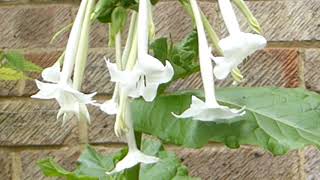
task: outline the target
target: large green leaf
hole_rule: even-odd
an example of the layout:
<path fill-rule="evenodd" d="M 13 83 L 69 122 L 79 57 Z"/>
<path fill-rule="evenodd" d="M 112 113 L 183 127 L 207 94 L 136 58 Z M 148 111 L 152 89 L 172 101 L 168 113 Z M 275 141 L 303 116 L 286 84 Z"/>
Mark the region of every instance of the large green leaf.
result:
<path fill-rule="evenodd" d="M 230 107 L 239 108 L 246 106 L 246 114 L 242 117 L 235 119 L 230 123 L 220 123 L 195 121 L 190 119 L 178 119 L 173 116 L 172 112 L 179 114 L 188 108 L 190 104 L 192 95 L 196 95 L 203 99 L 203 94 L 199 91 L 181 93 L 177 94 L 160 96 L 152 102 L 148 103 L 140 99 L 132 102 L 132 111 L 136 130 L 142 132 L 154 135 L 169 143 L 195 148 L 202 147 L 210 141 L 221 142 L 232 148 L 237 148 L 242 144 L 247 144 L 258 145 L 270 151 L 276 155 L 284 154 L 289 150 L 300 148 L 310 144 L 320 147 L 320 97 L 318 94 L 301 89 L 267 88 L 228 88 L 218 90 L 217 97 L 219 102 Z"/>
<path fill-rule="evenodd" d="M 91 177 L 87 176 L 79 175 L 74 174 L 76 173 L 70 172 L 61 167 L 60 165 L 50 158 L 42 160 L 41 160 L 37 163 L 40 168 L 45 176 L 52 177 L 64 177 L 69 180 L 99 180 L 96 178 Z"/>

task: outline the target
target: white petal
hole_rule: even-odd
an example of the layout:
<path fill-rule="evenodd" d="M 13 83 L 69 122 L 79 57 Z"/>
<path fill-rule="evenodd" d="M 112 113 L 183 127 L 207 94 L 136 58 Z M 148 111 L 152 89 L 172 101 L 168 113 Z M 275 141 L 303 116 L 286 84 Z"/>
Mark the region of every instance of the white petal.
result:
<path fill-rule="evenodd" d="M 158 83 L 147 83 L 146 86 L 143 87 L 143 90 L 141 95 L 145 100 L 145 101 L 149 102 L 153 101 L 157 94 L 157 90 L 159 85 Z"/>
<path fill-rule="evenodd" d="M 42 71 L 42 77 L 44 81 L 52 82 L 57 83 L 59 82 L 60 76 L 60 65 L 59 63 L 55 63 L 53 66 L 46 68 Z"/>
<path fill-rule="evenodd" d="M 69 101 L 74 101 L 79 103 L 88 104 L 95 102 L 92 100 L 93 96 L 97 95 L 96 94 L 96 92 L 89 94 L 85 94 L 79 91 L 72 88 L 71 86 L 67 85 L 60 85 L 61 89 L 65 95 L 68 95 L 68 98 L 72 98 L 73 99 Z"/>
<path fill-rule="evenodd" d="M 61 108 L 59 110 L 56 118 L 59 120 L 63 119 L 62 120 L 62 125 L 65 125 L 66 122 L 72 119 L 72 118 L 74 114 L 74 112 L 66 111 L 65 109 Z"/>
<path fill-rule="evenodd" d="M 148 54 L 145 54 L 142 59 L 139 59 L 138 63 L 137 61 L 139 68 L 140 66 L 141 70 L 147 74 L 155 72 L 160 72 L 164 70 L 164 66 L 159 60 L 152 56 Z"/>
<path fill-rule="evenodd" d="M 226 62 L 226 63 L 217 64 L 214 68 L 214 74 L 217 79 L 222 80 L 226 78 L 227 78 L 227 77 L 232 70 L 232 67 L 230 63 Z"/>
<path fill-rule="evenodd" d="M 206 121 L 221 122 L 225 122 L 225 120 L 227 120 L 244 115 L 245 114 L 244 107 L 240 109 L 233 109 L 225 106 L 221 106 L 217 104 L 209 104 L 209 105 L 205 103 L 201 100 L 194 96 L 192 98 L 192 103 L 189 108 L 180 115 L 177 115 L 173 114 L 175 117 L 180 118 L 192 118 L 193 120 Z"/>
<path fill-rule="evenodd" d="M 118 109 L 118 105 L 113 99 L 109 99 L 111 100 L 108 100 L 102 104 L 100 105 L 100 109 L 104 112 L 110 115 L 114 115 L 117 114 Z"/>
<path fill-rule="evenodd" d="M 252 54 L 256 51 L 262 49 L 266 46 L 266 39 L 262 36 L 256 34 L 246 33 L 241 32 L 234 35 L 229 36 L 223 39 L 219 42 L 219 46 L 220 46 L 224 54 L 224 59 L 219 58 L 211 58 L 215 61 L 216 65 L 214 72 L 215 76 L 219 79 L 225 79 L 232 69 L 236 68 L 245 58 Z"/>
<path fill-rule="evenodd" d="M 37 80 L 35 80 L 37 86 L 39 90 L 39 92 L 32 96 L 31 97 L 31 98 L 44 99 L 52 99 L 56 97 L 56 93 L 58 92 L 59 86 L 57 84 L 45 83 L 41 82 Z"/>
<path fill-rule="evenodd" d="M 111 63 L 108 61 L 106 61 L 109 72 L 111 77 L 111 81 L 114 82 L 127 83 L 125 82 L 131 83 L 138 80 L 139 78 L 139 74 L 135 71 L 122 71 L 118 69 L 116 64 L 115 63 Z"/>
<path fill-rule="evenodd" d="M 147 83 L 152 82 L 156 82 L 160 84 L 169 82 L 172 78 L 174 74 L 174 70 L 170 62 L 168 61 L 166 61 L 166 66 L 163 66 L 162 70 L 160 71 L 156 71 L 149 74 L 148 73 L 146 79 Z"/>
<path fill-rule="evenodd" d="M 205 106 L 205 103 L 200 99 L 195 96 L 192 96 L 192 102 L 189 108 L 186 110 L 180 115 L 173 114 L 175 117 L 180 118 L 189 118 L 197 116 L 200 111 L 201 113 L 201 108 L 202 110 Z"/>
<path fill-rule="evenodd" d="M 148 164 L 157 163 L 159 160 L 159 158 L 152 156 L 147 155 L 138 150 L 134 150 L 136 151 L 129 151 L 127 155 L 121 161 L 117 163 L 115 168 L 110 172 L 107 172 L 109 175 L 120 172 L 124 170 L 132 167 L 140 163 Z"/>

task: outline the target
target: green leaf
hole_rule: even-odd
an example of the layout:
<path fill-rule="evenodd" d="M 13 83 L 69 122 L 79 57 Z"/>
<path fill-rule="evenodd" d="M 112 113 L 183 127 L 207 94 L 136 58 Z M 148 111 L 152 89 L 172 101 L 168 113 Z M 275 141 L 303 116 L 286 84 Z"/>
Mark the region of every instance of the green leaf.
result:
<path fill-rule="evenodd" d="M 194 30 L 184 39 L 179 44 L 175 45 L 173 45 L 168 56 L 170 60 L 170 62 L 179 67 L 185 71 L 175 71 L 175 74 L 173 79 L 175 80 L 179 78 L 183 78 L 194 73 L 195 72 L 199 71 L 198 56 L 198 45 L 197 32 Z M 178 70 L 176 66 L 176 70 Z"/>
<path fill-rule="evenodd" d="M 45 176 L 52 177 L 64 177 L 69 180 L 99 180 L 95 178 L 87 176 L 77 175 L 72 172 L 70 172 L 61 167 L 60 165 L 53 161 L 53 159 L 49 158 L 47 159 L 41 160 L 37 162 L 38 165 Z"/>
<path fill-rule="evenodd" d="M 25 59 L 23 55 L 19 53 L 15 52 L 9 52 L 5 54 L 5 57 L 7 61 L 6 67 L 8 67 L 14 69 L 18 71 L 27 72 L 35 72 L 40 73 L 42 70 L 42 68 L 35 64 Z"/>
<path fill-rule="evenodd" d="M 3 68 L 0 68 L 0 80 L 19 80 L 30 79 L 26 76 L 25 76 L 23 72 L 14 70 L 14 69 L 9 68 L 5 67 L 1 67 Z"/>
<path fill-rule="evenodd" d="M 132 113 L 134 114 L 135 130 L 154 135 L 169 143 L 195 148 L 202 147 L 210 141 L 221 142 L 232 148 L 237 148 L 242 144 L 248 144 L 257 145 L 268 150 L 277 156 L 285 153 L 289 150 L 301 148 L 307 145 L 313 145 L 320 146 L 320 95 L 301 89 L 267 88 L 225 88 L 217 91 L 217 98 L 220 103 L 235 108 L 240 108 L 246 105 L 246 115 L 234 119 L 229 123 L 220 123 L 195 121 L 190 119 L 178 119 L 173 116 L 172 113 L 180 114 L 190 106 L 192 94 L 203 99 L 203 95 L 200 91 L 186 92 L 178 94 L 160 96 L 151 103 L 147 103 L 140 99 L 132 102 Z"/>
<path fill-rule="evenodd" d="M 160 39 L 156 39 L 153 43 L 151 43 L 150 47 L 153 51 L 153 55 L 163 63 L 165 63 L 165 62 L 168 58 L 168 47 L 167 38 L 158 38 Z"/>
<path fill-rule="evenodd" d="M 121 6 L 125 8 L 129 8 L 137 10 L 138 6 L 138 3 L 134 0 L 120 0 L 120 2 Z"/>
<path fill-rule="evenodd" d="M 154 164 L 148 164 L 150 165 L 142 164 L 141 166 L 139 179 L 142 180 L 151 180 L 149 179 L 155 180 L 174 179 L 179 177 L 183 177 L 188 178 L 192 180 L 192 178 L 188 176 L 188 172 L 187 168 L 183 165 L 182 166 L 181 160 L 177 156 L 175 153 L 171 152 L 165 151 L 163 146 L 160 142 L 156 141 L 143 141 L 142 147 L 142 151 L 146 153 L 147 154 L 159 157 L 161 159 L 158 163 Z"/>
<path fill-rule="evenodd" d="M 99 0 L 97 4 L 96 5 L 94 12 L 94 17 L 98 19 L 101 23 L 110 23 L 111 21 L 111 15 L 114 9 L 119 1 L 120 0 Z"/>
<path fill-rule="evenodd" d="M 41 169 L 44 174 L 44 175 L 49 176 L 67 176 L 73 173 L 67 171 L 54 161 L 53 159 L 49 158 L 50 159 L 46 159 L 38 161 L 38 165 Z"/>
<path fill-rule="evenodd" d="M 118 32 L 122 32 L 124 30 L 127 20 L 128 13 L 126 9 L 122 7 L 116 7 L 112 13 L 111 17 L 112 21 L 112 26 L 111 32 L 112 30 L 112 36 L 115 36 Z"/>
<path fill-rule="evenodd" d="M 88 146 L 87 147 L 80 157 L 78 161 L 80 164 L 77 170 L 77 174 L 89 175 L 90 176 L 103 178 L 101 177 L 107 177 L 105 173 L 105 172 L 110 171 L 115 167 L 116 162 L 120 161 L 127 153 L 127 149 L 124 149 L 114 154 L 108 156 L 104 156 L 95 151 L 92 147 Z"/>

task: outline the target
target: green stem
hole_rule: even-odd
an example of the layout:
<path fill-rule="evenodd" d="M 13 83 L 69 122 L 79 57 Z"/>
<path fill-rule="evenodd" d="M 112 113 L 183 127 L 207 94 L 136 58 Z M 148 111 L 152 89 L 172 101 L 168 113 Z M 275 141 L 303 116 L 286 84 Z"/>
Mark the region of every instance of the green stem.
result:
<path fill-rule="evenodd" d="M 223 54 L 222 50 L 219 45 L 218 42 L 219 44 L 219 38 L 215 31 L 213 29 L 211 25 L 206 17 L 200 9 L 201 16 L 202 22 L 203 20 L 204 27 L 206 30 L 210 39 L 213 44 L 214 48 L 216 49 L 219 56 L 222 56 Z"/>
<path fill-rule="evenodd" d="M 234 3 L 243 14 L 249 23 L 250 26 L 252 30 L 259 34 L 261 34 L 262 30 L 262 29 L 258 21 L 254 16 L 247 5 L 246 4 L 243 0 L 233 0 L 232 2 Z"/>

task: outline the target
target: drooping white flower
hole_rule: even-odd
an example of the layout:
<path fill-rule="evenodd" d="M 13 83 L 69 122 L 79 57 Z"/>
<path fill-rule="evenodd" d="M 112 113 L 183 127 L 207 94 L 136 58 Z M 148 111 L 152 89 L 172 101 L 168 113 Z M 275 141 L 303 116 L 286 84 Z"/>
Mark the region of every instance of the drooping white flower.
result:
<path fill-rule="evenodd" d="M 159 85 L 170 81 L 174 74 L 173 68 L 169 61 L 166 61 L 165 67 L 159 60 L 148 54 L 148 23 L 149 25 L 148 16 L 148 10 L 149 2 L 145 1 L 139 2 L 138 27 L 138 35 L 137 49 L 138 53 L 137 57 L 137 61 L 133 67 L 127 68 L 123 71 L 119 70 L 116 64 L 111 63 L 107 61 L 107 65 L 111 76 L 111 81 L 119 83 L 120 88 L 126 91 L 130 97 L 136 98 L 141 96 L 147 101 L 152 101 L 156 96 Z"/>
<path fill-rule="evenodd" d="M 220 120 L 225 120 L 244 115 L 245 113 L 244 108 L 238 110 L 236 109 L 232 109 L 228 107 L 219 105 L 216 99 L 215 94 L 212 63 L 210 59 L 212 57 L 210 48 L 209 48 L 200 14 L 200 11 L 198 6 L 196 0 L 189 0 L 191 5 L 195 20 L 198 34 L 199 50 L 199 56 L 201 75 L 203 83 L 205 95 L 205 102 L 198 98 L 193 96 L 192 101 L 190 108 L 185 111 L 180 115 L 172 114 L 179 118 L 191 118 L 195 120 L 204 121 L 213 121 L 217 122 Z"/>
<path fill-rule="evenodd" d="M 163 66 L 162 63 L 155 58 L 145 53 L 145 59 L 139 60 L 132 70 L 119 71 L 115 64 L 106 61 L 111 77 L 111 81 L 118 82 L 120 87 L 128 93 L 128 96 L 135 98 L 142 96 L 146 101 L 152 101 L 155 97 L 157 93 L 158 86 L 163 83 L 170 81 L 174 73 L 173 69 L 170 63 L 168 61 L 166 66 Z"/>
<path fill-rule="evenodd" d="M 233 109 L 226 106 L 222 106 L 217 103 L 213 103 L 211 104 L 203 102 L 203 101 L 195 96 L 192 96 L 192 103 L 189 109 L 188 109 L 180 115 L 176 115 L 176 117 L 181 118 L 192 118 L 196 120 L 207 121 L 212 121 L 219 122 L 219 120 L 223 121 L 225 119 L 231 119 L 245 114 L 244 107 L 240 109 Z"/>
<path fill-rule="evenodd" d="M 95 102 L 91 99 L 96 93 L 88 94 L 84 94 L 72 88 L 72 84 L 71 77 L 73 70 L 80 37 L 81 33 L 81 29 L 86 12 L 91 10 L 87 8 L 88 0 L 82 0 L 75 20 L 69 38 L 66 49 L 62 71 L 60 73 L 60 64 L 58 63 L 48 68 L 41 74 L 45 82 L 41 82 L 36 80 L 36 84 L 40 91 L 31 97 L 41 99 L 56 99 L 60 107 L 60 109 L 57 116 L 59 120 L 63 116 L 63 123 L 67 120 L 74 114 L 79 118 L 81 117 L 90 122 L 90 119 L 88 111 L 85 105 L 93 103 Z"/>
<path fill-rule="evenodd" d="M 230 35 L 224 39 L 220 40 L 219 45 L 223 52 L 224 57 L 211 58 L 216 64 L 214 69 L 214 73 L 217 79 L 225 79 L 231 71 L 235 68 L 247 57 L 256 51 L 262 49 L 266 46 L 266 39 L 262 36 L 257 34 L 247 33 L 241 32 L 237 19 L 230 0 L 218 0 L 219 4 L 223 18 Z"/>
<path fill-rule="evenodd" d="M 125 104 L 126 108 L 125 112 L 123 112 L 125 115 L 125 120 L 124 120 L 127 127 L 126 137 L 128 145 L 128 152 L 126 156 L 120 161 L 116 164 L 115 168 L 111 171 L 106 173 L 110 175 L 120 172 L 124 170 L 132 167 L 140 163 L 148 164 L 157 163 L 159 160 L 159 158 L 153 156 L 147 155 L 140 151 L 137 147 L 134 133 L 133 124 L 131 117 L 129 108 L 127 104 Z M 142 1 L 146 1 L 144 0 L 140 0 L 140 2 Z"/>

